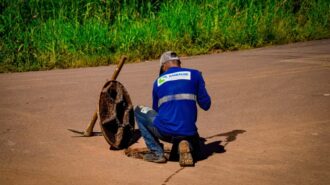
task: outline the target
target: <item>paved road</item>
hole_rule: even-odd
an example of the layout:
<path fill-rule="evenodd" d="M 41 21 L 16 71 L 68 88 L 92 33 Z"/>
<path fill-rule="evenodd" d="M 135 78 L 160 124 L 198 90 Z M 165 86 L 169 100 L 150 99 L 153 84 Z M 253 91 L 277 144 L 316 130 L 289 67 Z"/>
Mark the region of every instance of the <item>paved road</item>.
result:
<path fill-rule="evenodd" d="M 79 184 L 83 185 L 96 184 L 100 185 L 107 184 L 151 185 L 172 184 L 215 184 L 232 185 L 236 184 L 267 185 L 290 184 L 302 185 L 306 184 L 325 185 L 330 183 L 330 44 L 330 40 L 322 40 L 302 43 L 209 55 L 183 58 L 183 66 L 196 68 L 202 71 L 213 102 L 211 110 L 207 112 L 199 111 L 198 125 L 201 136 L 207 138 L 206 144 L 209 155 L 207 159 L 198 162 L 194 168 L 180 168 L 177 162 L 170 162 L 160 165 L 126 157 L 122 151 L 110 151 L 103 137 L 82 138 L 76 137 L 65 129 L 72 128 L 84 129 L 90 120 L 96 105 L 101 86 L 114 70 L 114 66 L 24 73 L 0 74 L 0 184 L 8 185 L 13 184 Z M 134 104 L 150 105 L 152 83 L 158 72 L 158 61 L 126 65 L 118 79 L 128 89 Z M 141 138 L 133 147 L 140 147 L 144 145 Z M 222 145 L 226 152 L 219 151 Z"/>

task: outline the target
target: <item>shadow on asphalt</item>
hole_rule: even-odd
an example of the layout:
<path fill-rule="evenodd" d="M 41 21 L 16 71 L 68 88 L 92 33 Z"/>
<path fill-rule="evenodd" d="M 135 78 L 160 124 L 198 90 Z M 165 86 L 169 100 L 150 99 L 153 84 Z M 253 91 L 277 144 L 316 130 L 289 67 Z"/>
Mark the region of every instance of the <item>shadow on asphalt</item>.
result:
<path fill-rule="evenodd" d="M 201 137 L 199 139 L 200 151 L 201 151 L 199 155 L 194 157 L 198 158 L 197 159 L 196 162 L 199 161 L 207 159 L 210 156 L 216 153 L 222 153 L 226 152 L 225 147 L 231 142 L 235 141 L 237 138 L 238 134 L 242 134 L 247 131 L 245 130 L 232 130 L 232 131 L 224 133 L 217 134 L 212 136 L 206 137 L 205 138 Z M 166 185 L 175 175 L 182 171 L 185 167 L 181 167 L 176 171 L 166 178 L 162 185 Z M 206 144 L 207 140 L 211 139 L 216 137 L 225 137 L 225 140 L 223 141 L 220 140 L 209 143 Z M 221 145 L 222 141 L 225 144 Z M 171 153 L 172 155 L 172 150 Z"/>
<path fill-rule="evenodd" d="M 206 137 L 200 137 L 199 144 L 199 149 L 200 153 L 199 153 L 194 157 L 197 161 L 201 161 L 206 159 L 214 154 L 218 153 L 222 153 L 226 152 L 226 151 L 225 147 L 231 142 L 235 141 L 236 140 L 238 135 L 246 132 L 246 130 L 231 130 L 233 131 L 222 133 L 221 133 Z M 130 157 L 138 158 L 142 159 L 144 154 L 149 152 L 147 148 L 143 147 L 145 148 L 139 148 L 131 150 L 132 149 L 127 149 L 125 150 L 125 154 Z M 173 147 L 165 149 L 165 153 L 170 157 L 168 157 L 170 161 L 178 161 L 178 154 L 177 150 L 172 148 L 176 148 L 176 147 L 171 146 Z M 134 132 L 133 136 L 129 145 L 130 146 L 137 142 L 141 137 L 141 134 L 138 128 Z M 212 139 L 219 137 L 225 137 L 225 139 L 223 140 L 219 140 L 208 143 L 207 144 L 207 140 Z M 93 132 L 92 136 L 102 136 L 102 132 Z M 75 136 L 71 136 L 74 137 L 85 137 L 81 134 L 84 132 L 73 131 L 81 135 Z M 110 147 L 110 150 L 119 150 L 114 148 Z"/>
<path fill-rule="evenodd" d="M 226 146 L 231 142 L 235 141 L 240 133 L 241 134 L 242 134 L 246 132 L 246 130 L 231 130 L 233 131 L 218 134 L 206 137 L 200 137 L 198 143 L 199 153 L 194 155 L 196 162 L 204 160 L 216 153 L 222 153 L 226 152 Z M 148 148 L 144 147 L 142 148 L 131 148 L 125 149 L 125 154 L 129 157 L 131 157 L 141 159 L 143 158 L 143 155 L 149 152 Z M 172 147 L 168 148 L 164 148 L 165 156 L 171 161 L 178 161 L 179 157 L 177 149 L 173 144 Z M 223 140 L 214 141 L 207 144 L 207 140 L 212 139 L 218 137 L 225 137 L 225 139 Z M 137 134 L 136 139 L 133 139 L 133 141 L 141 137 L 140 133 L 138 131 Z M 194 147 L 196 150 L 196 145 Z"/>
<path fill-rule="evenodd" d="M 203 137 L 200 138 L 201 152 L 198 156 L 197 159 L 198 157 L 197 161 L 199 161 L 204 160 L 216 153 L 222 153 L 226 152 L 225 147 L 231 142 L 232 142 L 236 140 L 238 135 L 241 134 L 242 134 L 247 131 L 245 130 L 232 130 L 232 131 L 224 133 L 221 133 L 203 138 Z M 217 137 L 225 137 L 225 139 L 224 141 L 220 140 L 209 143 L 206 144 L 207 140 L 210 139 L 215 138 Z"/>

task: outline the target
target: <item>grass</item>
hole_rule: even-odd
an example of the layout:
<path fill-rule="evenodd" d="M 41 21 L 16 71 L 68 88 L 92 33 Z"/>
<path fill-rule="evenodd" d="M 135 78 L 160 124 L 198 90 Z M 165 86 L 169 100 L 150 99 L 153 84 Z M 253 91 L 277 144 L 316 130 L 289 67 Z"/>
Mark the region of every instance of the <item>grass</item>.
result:
<path fill-rule="evenodd" d="M 155 0 L 148 1 L 140 0 L 83 0 L 79 1 L 59 0 L 0 0 L 0 72 L 43 70 L 57 68 L 63 68 L 105 65 L 116 63 L 122 55 L 128 55 L 131 61 L 140 61 L 158 58 L 165 50 L 174 50 L 182 55 L 193 55 L 209 53 L 219 50 L 223 51 L 257 47 L 267 45 L 326 38 L 330 38 L 330 2 L 326 0 L 267 0 L 263 1 L 253 0 Z"/>

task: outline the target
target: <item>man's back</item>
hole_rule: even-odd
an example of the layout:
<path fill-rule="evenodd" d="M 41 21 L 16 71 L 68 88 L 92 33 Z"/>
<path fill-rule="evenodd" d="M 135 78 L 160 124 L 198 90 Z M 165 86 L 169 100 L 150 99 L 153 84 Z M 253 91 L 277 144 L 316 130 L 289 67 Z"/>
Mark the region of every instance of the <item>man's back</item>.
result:
<path fill-rule="evenodd" d="M 159 129 L 159 131 L 167 134 L 181 136 L 188 136 L 195 135 L 197 132 L 196 122 L 197 118 L 197 110 L 196 101 L 202 109 L 207 110 L 210 108 L 211 100 L 205 88 L 205 84 L 202 76 L 200 72 L 196 70 L 177 67 L 171 67 L 155 81 L 153 89 L 153 109 L 157 111 L 158 114 L 154 121 L 155 126 Z"/>

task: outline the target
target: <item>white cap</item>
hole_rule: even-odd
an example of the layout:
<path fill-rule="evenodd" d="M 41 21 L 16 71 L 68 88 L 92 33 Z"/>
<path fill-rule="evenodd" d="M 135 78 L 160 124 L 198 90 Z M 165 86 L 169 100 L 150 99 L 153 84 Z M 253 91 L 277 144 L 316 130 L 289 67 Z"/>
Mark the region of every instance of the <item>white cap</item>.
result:
<path fill-rule="evenodd" d="M 175 52 L 171 51 L 168 51 L 166 52 L 161 55 L 160 62 L 160 66 L 161 66 L 168 61 L 176 60 L 180 60 L 180 59 Z"/>

